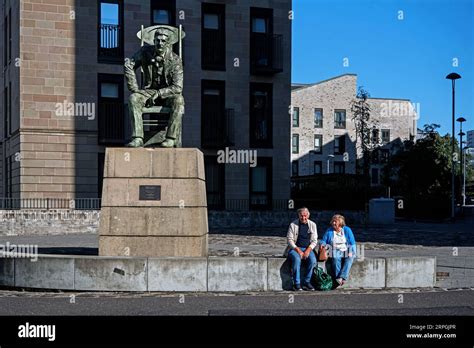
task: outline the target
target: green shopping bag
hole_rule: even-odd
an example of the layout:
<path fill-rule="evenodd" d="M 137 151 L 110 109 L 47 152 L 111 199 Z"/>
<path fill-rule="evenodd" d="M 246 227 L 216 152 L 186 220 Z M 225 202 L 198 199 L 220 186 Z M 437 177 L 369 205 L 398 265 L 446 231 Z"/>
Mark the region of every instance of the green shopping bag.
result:
<path fill-rule="evenodd" d="M 324 272 L 324 270 L 320 267 L 316 266 L 313 271 L 313 284 L 314 282 L 316 290 L 325 291 L 332 290 L 333 286 L 333 281 L 331 276 Z"/>

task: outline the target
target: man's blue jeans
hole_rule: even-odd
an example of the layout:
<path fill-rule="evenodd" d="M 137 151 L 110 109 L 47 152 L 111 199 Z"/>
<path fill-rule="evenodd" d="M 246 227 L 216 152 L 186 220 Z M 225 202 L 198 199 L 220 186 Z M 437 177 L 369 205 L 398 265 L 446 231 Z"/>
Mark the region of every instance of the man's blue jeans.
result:
<path fill-rule="evenodd" d="M 335 279 L 341 278 L 347 280 L 349 276 L 349 272 L 355 257 L 349 257 L 344 253 L 348 253 L 337 250 L 333 250 L 333 254 L 331 260 L 331 264 L 333 273 Z"/>
<path fill-rule="evenodd" d="M 315 254 L 312 251 L 309 255 L 308 259 L 303 260 L 298 253 L 294 250 L 290 250 L 288 256 L 291 261 L 292 272 L 293 276 L 293 281 L 294 285 L 301 285 L 300 276 L 300 270 L 302 261 L 307 261 L 307 270 L 304 276 L 304 284 L 310 283 L 313 269 L 317 263 Z M 304 252 L 307 248 L 300 248 L 300 250 Z"/>

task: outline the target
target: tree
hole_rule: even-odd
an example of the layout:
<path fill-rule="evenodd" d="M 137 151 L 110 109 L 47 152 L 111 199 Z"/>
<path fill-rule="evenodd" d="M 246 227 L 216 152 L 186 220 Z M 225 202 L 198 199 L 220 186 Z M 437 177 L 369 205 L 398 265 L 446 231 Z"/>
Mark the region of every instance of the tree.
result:
<path fill-rule="evenodd" d="M 370 96 L 369 92 L 361 87 L 359 87 L 356 97 L 351 103 L 352 120 L 355 126 L 357 147 L 362 152 L 362 161 L 358 161 L 359 173 L 362 168 L 362 173 L 368 181 L 369 179 L 369 173 L 371 162 L 372 153 L 375 148 L 380 145 L 378 141 L 374 141 L 372 138 L 373 131 L 377 129 L 377 122 L 371 119 L 371 109 L 367 100 Z"/>
<path fill-rule="evenodd" d="M 408 214 L 413 217 L 426 217 L 433 218 L 448 217 L 450 213 L 452 149 L 452 139 L 450 135 L 441 136 L 436 130 L 436 125 L 425 125 L 424 129 L 427 135 L 415 143 L 411 142 L 406 142 L 401 150 L 390 158 L 389 162 L 385 168 L 384 177 L 385 184 L 392 187 L 394 194 L 403 196 L 406 204 L 404 204 Z M 455 165 L 455 174 L 460 175 L 459 165 Z"/>

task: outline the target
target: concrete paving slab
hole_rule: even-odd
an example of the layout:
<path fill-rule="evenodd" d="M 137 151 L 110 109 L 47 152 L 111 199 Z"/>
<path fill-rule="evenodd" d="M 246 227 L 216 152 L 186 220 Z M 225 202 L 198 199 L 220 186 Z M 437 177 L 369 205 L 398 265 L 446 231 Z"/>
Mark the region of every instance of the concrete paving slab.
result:
<path fill-rule="evenodd" d="M 37 261 L 33 262 L 29 259 L 23 259 L 19 258 L 15 259 L 15 287 L 25 287 L 49 289 L 55 289 L 74 290 L 74 257 L 68 256 L 42 255 L 38 255 Z"/>
<path fill-rule="evenodd" d="M 386 258 L 386 287 L 412 288 L 415 287 L 432 287 L 435 285 L 436 277 L 436 258 L 422 257 L 402 257 L 398 258 Z"/>
<path fill-rule="evenodd" d="M 0 258 L 0 285 L 3 286 L 14 286 L 14 259 L 12 258 Z"/>
<path fill-rule="evenodd" d="M 210 257 L 208 261 L 208 291 L 215 292 L 224 291 L 263 291 L 267 290 L 267 258 L 233 257 L 222 258 L 218 257 Z"/>
<path fill-rule="evenodd" d="M 207 291 L 207 258 L 148 258 L 148 291 L 169 291 L 176 292 L 183 291 L 187 292 L 200 291 Z"/>
<path fill-rule="evenodd" d="M 75 285 L 75 290 L 106 291 L 147 291 L 147 258 L 141 258 L 85 257 L 78 257 L 75 261 L 74 273 Z"/>

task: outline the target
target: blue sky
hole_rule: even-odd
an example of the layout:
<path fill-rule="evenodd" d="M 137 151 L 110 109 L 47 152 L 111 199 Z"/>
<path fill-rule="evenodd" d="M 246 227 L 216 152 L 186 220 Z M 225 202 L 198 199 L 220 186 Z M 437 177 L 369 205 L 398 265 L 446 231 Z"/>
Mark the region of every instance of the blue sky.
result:
<path fill-rule="evenodd" d="M 456 72 L 463 77 L 456 82 L 456 118 L 463 115 L 468 121 L 463 124 L 463 130 L 474 130 L 474 68 L 474 11 L 473 0 L 293 0 L 293 12 L 292 83 L 312 83 L 347 73 L 357 73 L 359 85 L 369 91 L 372 97 L 403 98 L 420 104 L 419 128 L 427 123 L 440 123 L 442 134 L 451 133 L 451 82 L 444 77 L 451 72 Z M 346 56 L 349 60 L 349 67 L 343 67 L 343 60 Z M 453 66 L 453 58 L 458 58 L 458 67 Z M 456 122 L 456 133 L 459 133 L 459 123 Z"/>

